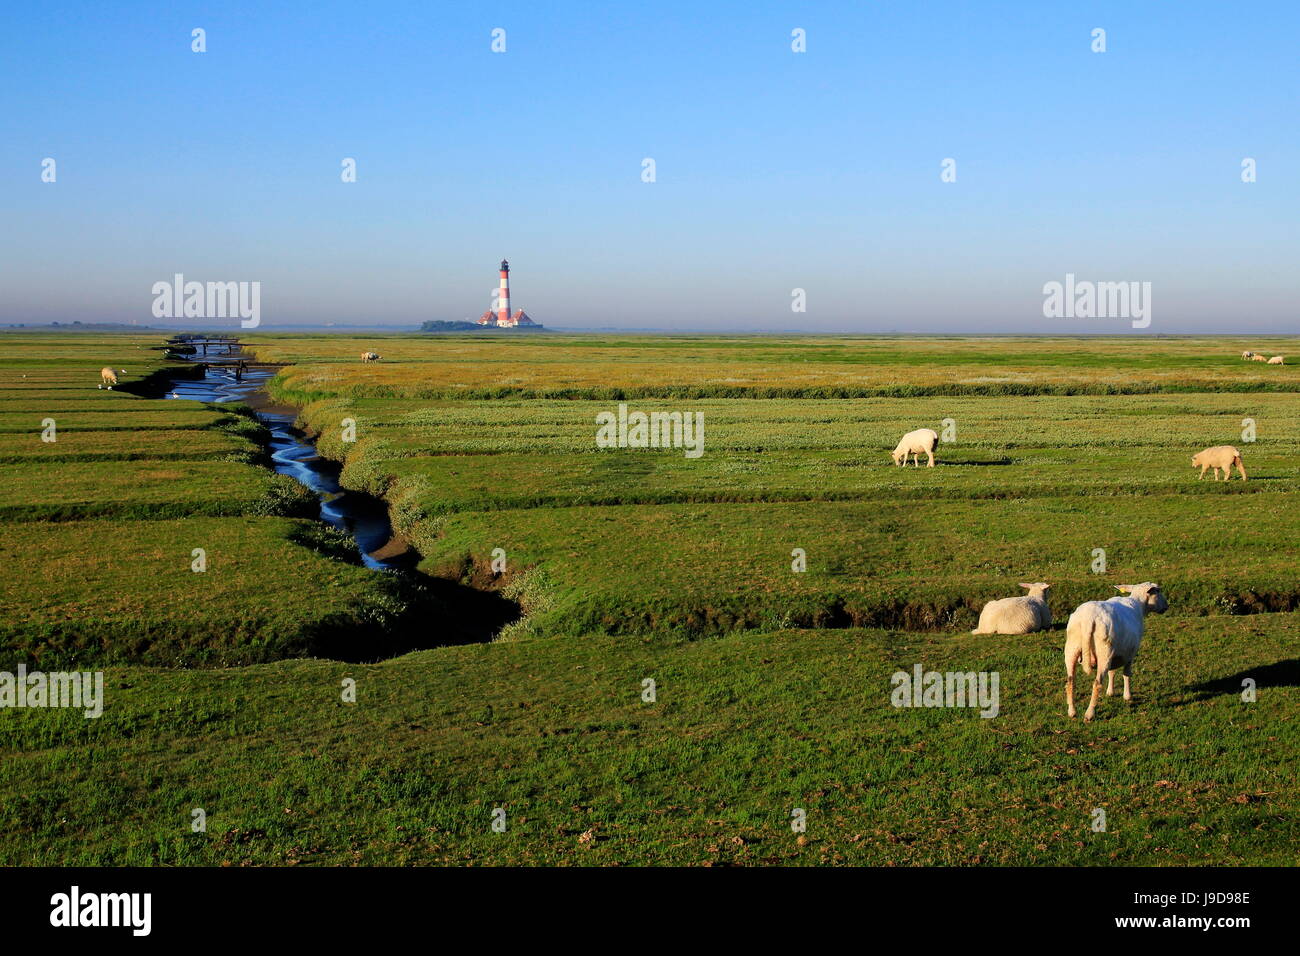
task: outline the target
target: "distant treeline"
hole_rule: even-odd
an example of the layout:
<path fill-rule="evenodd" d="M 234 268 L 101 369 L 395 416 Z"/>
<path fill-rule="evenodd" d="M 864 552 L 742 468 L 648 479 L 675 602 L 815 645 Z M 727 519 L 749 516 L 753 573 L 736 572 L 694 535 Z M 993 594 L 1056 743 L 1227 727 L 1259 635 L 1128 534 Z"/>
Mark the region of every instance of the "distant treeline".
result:
<path fill-rule="evenodd" d="M 0 326 L 0 332 L 11 331 L 63 331 L 74 332 L 79 331 L 149 333 L 166 331 L 155 327 L 134 325 L 123 323 L 85 323 L 78 321 L 61 323 L 56 321 L 44 324 L 32 323 L 12 323 Z"/>

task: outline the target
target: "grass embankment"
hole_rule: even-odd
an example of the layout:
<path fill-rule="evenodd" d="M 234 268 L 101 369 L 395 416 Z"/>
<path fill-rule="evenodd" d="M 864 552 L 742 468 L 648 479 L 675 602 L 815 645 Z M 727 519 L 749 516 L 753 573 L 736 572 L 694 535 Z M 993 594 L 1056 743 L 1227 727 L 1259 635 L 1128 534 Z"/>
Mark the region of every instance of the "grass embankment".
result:
<path fill-rule="evenodd" d="M 1173 496 L 1152 500 L 1036 498 L 1020 501 L 838 502 L 554 508 L 457 514 L 432 523 L 438 535 L 420 543 L 431 571 L 456 577 L 486 565 L 492 548 L 503 548 L 516 567 L 529 568 L 531 630 L 540 634 L 674 630 L 689 634 L 715 634 L 738 628 L 868 625 L 971 629 L 985 601 L 1018 593 L 1018 581 L 1045 580 L 1057 586 L 1052 604 L 1060 621 L 1080 602 L 1114 596 L 1112 584 L 1154 580 L 1164 584 L 1176 616 L 1300 608 L 1293 559 L 1300 547 L 1292 496 L 1260 494 L 1219 499 Z M 807 553 L 807 572 L 791 570 L 796 547 Z M 1107 573 L 1091 572 L 1097 548 L 1105 550 Z"/>

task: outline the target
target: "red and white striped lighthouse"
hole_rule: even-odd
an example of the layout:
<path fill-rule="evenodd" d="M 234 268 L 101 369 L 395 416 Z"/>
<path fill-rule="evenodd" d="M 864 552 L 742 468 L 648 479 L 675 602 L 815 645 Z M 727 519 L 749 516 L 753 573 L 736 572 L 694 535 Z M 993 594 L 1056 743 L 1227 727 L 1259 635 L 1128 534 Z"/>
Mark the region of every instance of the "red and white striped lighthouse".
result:
<path fill-rule="evenodd" d="M 498 297 L 498 325 L 505 326 L 509 324 L 510 316 L 509 281 L 509 270 L 508 261 L 503 259 L 500 266 L 500 285 Z"/>
<path fill-rule="evenodd" d="M 522 326 L 541 328 L 521 308 L 512 315 L 510 311 L 509 276 L 509 262 L 503 259 L 500 266 L 500 283 L 497 295 L 497 307 L 495 312 L 490 308 L 483 313 L 477 321 L 478 326 L 492 327 L 515 328 Z"/>

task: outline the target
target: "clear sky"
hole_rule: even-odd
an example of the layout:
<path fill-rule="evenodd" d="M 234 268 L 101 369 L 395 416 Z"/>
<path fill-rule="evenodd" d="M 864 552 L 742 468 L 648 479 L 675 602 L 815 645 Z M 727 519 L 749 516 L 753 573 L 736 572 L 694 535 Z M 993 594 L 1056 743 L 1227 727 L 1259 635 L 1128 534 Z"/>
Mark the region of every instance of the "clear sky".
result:
<path fill-rule="evenodd" d="M 1198 331 L 1295 331 L 1300 287 L 1300 3 L 858 0 L 842 3 L 5 3 L 0 14 L 0 322 L 151 320 L 152 284 L 180 272 L 188 279 L 262 282 L 262 327 L 303 323 L 416 323 L 477 317 L 486 307 L 504 256 L 512 265 L 512 304 L 548 326 L 742 330 L 1119 332 L 1136 334 Z M 1043 284 L 1073 273 L 1081 280 L 1152 282 L 1152 326 L 1136 333 L 1127 320 L 1044 319 Z M 191 29 L 206 29 L 207 53 L 191 52 Z M 41 182 L 42 159 L 57 161 L 57 182 Z M 1240 180 L 1243 158 L 1254 158 L 1258 182 Z M 356 159 L 356 183 L 342 183 L 340 163 Z M 506 53 L 491 52 L 493 28 L 506 30 Z M 791 30 L 806 30 L 806 53 L 791 51 Z M 941 182 L 941 162 L 956 160 L 957 182 Z M 1093 28 L 1106 29 L 1106 53 L 1093 53 Z M 642 182 L 643 158 L 655 160 L 656 182 Z M 794 313 L 792 290 L 802 288 L 807 311 Z"/>

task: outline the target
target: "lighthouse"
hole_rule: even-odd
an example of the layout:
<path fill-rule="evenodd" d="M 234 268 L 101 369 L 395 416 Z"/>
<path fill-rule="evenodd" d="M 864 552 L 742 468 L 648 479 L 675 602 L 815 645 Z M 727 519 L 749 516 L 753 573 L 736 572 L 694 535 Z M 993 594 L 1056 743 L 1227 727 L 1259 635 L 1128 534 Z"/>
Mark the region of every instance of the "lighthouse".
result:
<path fill-rule="evenodd" d="M 498 326 L 510 326 L 509 274 L 509 268 L 508 261 L 503 259 L 500 266 L 500 284 L 498 298 Z"/>
<path fill-rule="evenodd" d="M 496 312 L 489 308 L 477 321 L 477 325 L 503 328 L 532 327 L 541 328 L 520 309 L 512 315 L 510 309 L 509 276 L 509 262 L 503 259 L 500 265 Z"/>

